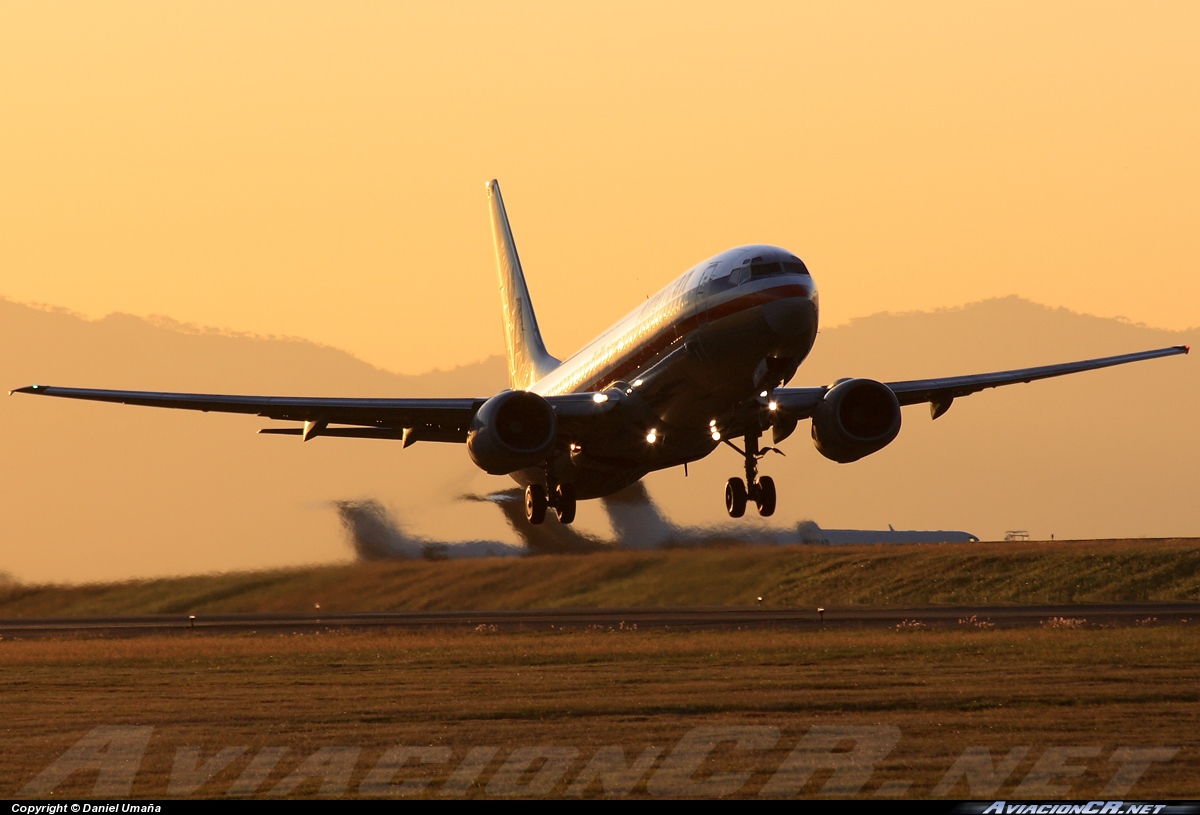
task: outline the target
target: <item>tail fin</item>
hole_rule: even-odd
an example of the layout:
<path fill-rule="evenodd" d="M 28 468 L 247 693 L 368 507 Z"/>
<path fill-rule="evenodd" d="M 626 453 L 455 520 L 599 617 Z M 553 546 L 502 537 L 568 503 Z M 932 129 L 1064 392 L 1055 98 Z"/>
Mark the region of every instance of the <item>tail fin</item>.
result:
<path fill-rule="evenodd" d="M 541 337 L 497 181 L 493 180 L 486 185 L 489 203 L 504 317 L 511 388 L 526 390 L 561 363 L 547 352 Z"/>

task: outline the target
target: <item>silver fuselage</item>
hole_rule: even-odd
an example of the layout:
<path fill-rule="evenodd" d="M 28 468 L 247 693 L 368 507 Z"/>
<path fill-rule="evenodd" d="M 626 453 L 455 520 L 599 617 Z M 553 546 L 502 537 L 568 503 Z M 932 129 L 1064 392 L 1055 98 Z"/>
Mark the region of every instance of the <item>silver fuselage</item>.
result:
<path fill-rule="evenodd" d="M 622 409 L 572 443 L 571 453 L 558 456 L 553 465 L 560 480 L 573 483 L 580 498 L 604 496 L 655 470 L 704 458 L 719 444 L 713 433 L 727 437 L 744 434 L 755 417 L 746 414 L 745 404 L 755 405 L 764 387 L 764 365 L 770 365 L 770 386 L 788 381 L 813 347 L 818 328 L 818 296 L 811 274 L 788 271 L 802 265 L 792 253 L 774 246 L 754 245 L 732 249 L 698 263 L 529 388 L 542 396 L 617 390 L 623 397 Z M 519 483 L 541 482 L 545 472 L 531 469 L 513 475 Z M 772 274 L 750 278 L 750 269 L 774 269 Z"/>

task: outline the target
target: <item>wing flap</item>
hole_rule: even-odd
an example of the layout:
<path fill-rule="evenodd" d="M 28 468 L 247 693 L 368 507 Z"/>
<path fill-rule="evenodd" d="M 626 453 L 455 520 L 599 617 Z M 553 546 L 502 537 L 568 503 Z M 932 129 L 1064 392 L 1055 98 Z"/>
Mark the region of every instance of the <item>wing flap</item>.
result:
<path fill-rule="evenodd" d="M 1189 353 L 1190 346 L 1181 345 L 1141 352 L 1052 365 L 960 376 L 885 383 L 895 393 L 901 406 L 927 402 L 931 404 L 931 414 L 935 420 L 947 411 L 954 399 L 990 388 L 1033 381 L 1124 364 Z M 809 418 L 830 388 L 826 387 L 808 387 L 804 388 L 778 388 L 771 395 L 778 409 L 797 419 Z"/>
<path fill-rule="evenodd" d="M 254 415 L 277 420 L 304 422 L 304 427 L 266 428 L 258 432 L 268 435 L 302 436 L 306 441 L 317 436 L 403 440 L 406 446 L 417 441 L 465 443 L 472 419 L 487 398 L 345 398 L 230 395 L 93 389 L 32 385 L 9 392 L 139 406 Z M 601 415 L 614 405 L 596 401 L 596 393 L 555 395 L 548 398 L 565 427 L 585 424 Z"/>
<path fill-rule="evenodd" d="M 404 438 L 404 429 L 409 428 L 416 439 L 465 441 L 471 420 L 484 399 L 468 398 L 360 398 L 290 397 L 178 393 L 71 388 L 53 386 L 33 385 L 11 392 L 75 399 L 152 407 L 255 415 L 277 420 L 300 421 L 317 425 L 337 424 L 372 429 L 365 437 L 384 438 Z M 308 435 L 361 436 L 349 429 L 324 428 Z"/>
<path fill-rule="evenodd" d="M 934 405 L 936 416 L 944 413 L 953 399 L 990 388 L 1033 381 L 1124 364 L 1189 353 L 1189 346 L 1175 346 L 1166 348 L 1074 362 L 972 375 L 885 383 L 896 394 L 901 406 L 928 402 Z"/>

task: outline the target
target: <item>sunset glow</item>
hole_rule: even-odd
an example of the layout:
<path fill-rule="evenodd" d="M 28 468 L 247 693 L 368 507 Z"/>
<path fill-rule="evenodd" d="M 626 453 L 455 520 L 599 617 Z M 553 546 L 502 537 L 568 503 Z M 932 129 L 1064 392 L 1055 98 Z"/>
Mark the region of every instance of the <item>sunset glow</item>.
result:
<path fill-rule="evenodd" d="M 1016 293 L 1041 303 L 1178 330 L 1200 324 L 1200 202 L 1200 7 L 1193 3 L 815 4 L 617 3 L 597 7 L 551 4 L 134 3 L 4 5 L 0 10 L 0 167 L 0 295 L 100 316 L 118 310 L 258 333 L 300 336 L 345 349 L 386 369 L 410 373 L 478 360 L 503 349 L 483 185 L 495 176 L 505 185 L 517 240 L 551 352 L 567 355 L 690 265 L 729 246 L 756 241 L 784 245 L 806 259 L 821 287 L 824 325 L 885 310 L 931 309 Z"/>

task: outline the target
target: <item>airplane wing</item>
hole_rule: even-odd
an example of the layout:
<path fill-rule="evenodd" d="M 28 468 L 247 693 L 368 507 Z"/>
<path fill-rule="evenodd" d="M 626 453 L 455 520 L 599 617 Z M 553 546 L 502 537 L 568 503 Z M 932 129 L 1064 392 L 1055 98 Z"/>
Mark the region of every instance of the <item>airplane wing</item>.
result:
<path fill-rule="evenodd" d="M 465 442 L 474 415 L 488 399 L 484 398 L 345 398 L 256 396 L 91 389 L 33 385 L 9 392 L 142 406 L 255 415 L 277 420 L 305 422 L 303 428 L 293 427 L 268 428 L 258 431 L 263 434 L 302 436 L 306 441 L 317 436 L 400 439 L 406 447 L 417 441 Z M 605 407 L 595 401 L 593 393 L 573 393 L 547 397 L 564 427 L 585 424 L 605 412 Z"/>
<path fill-rule="evenodd" d="M 1088 360 L 997 372 L 950 377 L 885 383 L 896 395 L 901 406 L 928 402 L 931 406 L 931 414 L 934 420 L 946 412 L 955 398 L 968 395 L 989 388 L 1020 383 L 1163 357 L 1189 353 L 1190 346 L 1182 345 L 1160 349 Z M 779 409 L 798 418 L 806 418 L 812 415 L 828 387 L 810 388 L 779 388 L 772 395 Z"/>
<path fill-rule="evenodd" d="M 465 442 L 472 419 L 486 398 L 350 398 L 250 396 L 88 389 L 33 385 L 9 392 L 145 406 L 257 415 L 272 419 L 304 422 L 304 428 L 267 428 L 260 433 L 302 436 L 306 440 L 318 436 L 403 439 L 405 446 L 417 441 Z M 973 375 L 886 383 L 902 405 L 930 402 L 933 419 L 944 414 L 955 398 L 991 388 L 1190 352 L 1187 345 L 1155 350 L 1075 362 Z M 780 410 L 798 419 L 810 417 L 830 387 L 776 388 L 772 396 Z M 603 412 L 605 407 L 594 402 L 593 394 L 581 393 L 547 397 L 561 420 L 567 423 L 583 423 Z"/>
<path fill-rule="evenodd" d="M 303 436 L 305 440 L 318 436 L 403 439 L 406 446 L 416 441 L 465 442 L 471 420 L 485 398 L 353 398 L 285 397 L 175 393 L 72 388 L 33 385 L 9 392 L 133 405 L 256 415 L 271 419 L 304 421 L 304 428 L 268 428 L 260 433 Z"/>

